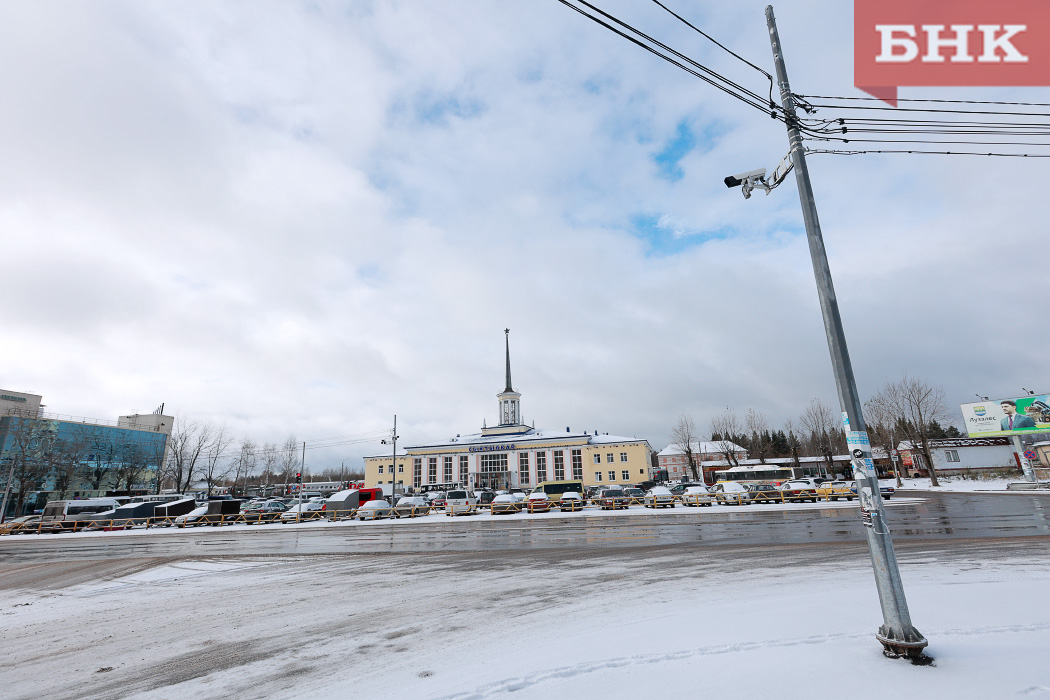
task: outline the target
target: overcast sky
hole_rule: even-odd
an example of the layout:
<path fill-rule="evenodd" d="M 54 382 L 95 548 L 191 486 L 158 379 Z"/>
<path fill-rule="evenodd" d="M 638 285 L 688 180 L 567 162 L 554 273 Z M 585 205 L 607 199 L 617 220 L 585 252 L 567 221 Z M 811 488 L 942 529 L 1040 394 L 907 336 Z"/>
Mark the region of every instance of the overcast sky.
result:
<path fill-rule="evenodd" d="M 104 418 L 165 405 L 167 413 L 221 423 L 260 442 L 363 434 L 388 427 L 395 412 L 404 444 L 440 440 L 497 421 L 495 394 L 503 388 L 503 329 L 509 326 L 514 379 L 527 423 L 642 437 L 661 450 L 679 413 L 691 414 L 705 434 L 715 412 L 758 408 L 776 425 L 797 417 L 813 396 L 837 404 L 794 179 L 772 193 L 746 200 L 721 182 L 727 174 L 776 165 L 788 150 L 783 126 L 661 61 L 553 1 L 126 2 L 5 2 L 0 7 L 0 259 L 4 276 L 0 318 L 0 388 L 41 393 L 50 412 Z M 1020 394 L 1021 386 L 1044 392 L 1048 252 L 1045 162 L 910 156 L 813 156 L 810 169 L 857 379 L 864 397 L 907 371 L 944 387 L 952 403 Z M 802 94 L 852 95 L 852 3 L 779 1 L 776 10 L 793 89 Z M 671 6 L 746 57 L 773 71 L 762 3 L 671 0 Z M 759 91 L 769 90 L 765 79 L 644 0 L 604 0 L 601 5 Z M 901 89 L 901 95 L 1050 101 L 1049 89 Z M 311 453 L 307 465 L 318 468 L 385 449 L 373 443 Z"/>

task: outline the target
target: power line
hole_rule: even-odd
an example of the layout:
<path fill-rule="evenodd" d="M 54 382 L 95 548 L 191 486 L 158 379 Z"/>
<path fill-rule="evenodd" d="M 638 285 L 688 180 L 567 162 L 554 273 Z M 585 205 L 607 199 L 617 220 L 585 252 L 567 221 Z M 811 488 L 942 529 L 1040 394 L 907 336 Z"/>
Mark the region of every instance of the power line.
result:
<path fill-rule="evenodd" d="M 677 20 L 691 29 L 697 34 L 706 39 L 719 48 L 726 52 L 731 56 L 747 64 L 759 72 L 765 77 L 770 79 L 770 89 L 773 90 L 773 77 L 761 67 L 757 66 L 749 60 L 742 57 L 737 52 L 723 44 L 709 34 L 705 30 L 701 29 L 666 5 L 658 0 L 652 1 L 661 7 L 663 7 L 666 12 Z"/>
<path fill-rule="evenodd" d="M 1035 158 L 1050 158 L 1050 154 L 1008 153 L 986 152 L 954 151 L 895 150 L 834 150 L 812 149 L 807 148 L 807 154 L 852 155 L 877 154 L 913 154 L 936 155 L 954 155 L 1000 157 Z"/>
<path fill-rule="evenodd" d="M 960 104 L 970 104 L 1016 106 L 1050 107 L 1050 103 L 1017 102 L 1001 101 L 963 100 L 920 98 L 897 98 L 897 102 L 914 102 Z M 852 96 L 851 97 L 839 96 L 797 95 L 796 97 L 807 99 L 822 99 L 848 101 L 864 101 L 885 102 L 881 98 Z"/>
<path fill-rule="evenodd" d="M 650 36 L 584 0 L 575 1 L 602 16 L 597 16 L 566 0 L 557 0 L 562 4 L 629 41 L 724 92 L 777 119 L 777 109 L 768 105 L 763 97 L 751 90 L 742 86 Z M 622 27 L 624 31 L 609 23 L 610 22 Z M 608 18 L 608 22 L 601 17 Z"/>

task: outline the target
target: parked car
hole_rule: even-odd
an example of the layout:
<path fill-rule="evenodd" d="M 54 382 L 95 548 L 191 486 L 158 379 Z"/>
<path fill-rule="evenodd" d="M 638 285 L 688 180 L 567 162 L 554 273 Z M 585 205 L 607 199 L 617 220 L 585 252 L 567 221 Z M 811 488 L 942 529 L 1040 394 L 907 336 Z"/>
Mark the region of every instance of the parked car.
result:
<path fill-rule="evenodd" d="M 624 487 L 623 490 L 628 499 L 630 504 L 642 504 L 645 496 L 646 492 L 640 488 L 634 487 Z"/>
<path fill-rule="evenodd" d="M 779 489 L 785 501 L 800 502 L 808 500 L 814 503 L 818 501 L 816 486 L 807 481 L 797 480 L 788 480 L 779 485 Z"/>
<path fill-rule="evenodd" d="M 431 510 L 431 506 L 425 497 L 421 496 L 404 496 L 394 505 L 393 512 L 394 517 L 415 517 L 430 514 Z"/>
<path fill-rule="evenodd" d="M 508 514 L 521 512 L 523 506 L 521 501 L 512 494 L 494 496 L 489 505 L 491 510 L 492 515 L 501 514 Z"/>
<path fill-rule="evenodd" d="M 856 496 L 849 483 L 844 481 L 823 481 L 816 489 L 817 495 L 824 499 L 832 501 L 837 501 L 840 497 L 850 501 Z"/>
<path fill-rule="evenodd" d="M 528 497 L 526 504 L 527 509 L 529 513 L 544 512 L 548 512 L 552 506 L 551 500 L 547 494 L 542 492 L 532 492 Z"/>
<path fill-rule="evenodd" d="M 569 511 L 574 512 L 582 509 L 585 502 L 581 494 L 577 492 L 568 491 L 561 494 L 558 504 L 561 511 Z"/>
<path fill-rule="evenodd" d="M 90 499 L 51 501 L 46 504 L 41 519 L 41 529 L 45 531 L 74 530 L 83 528 L 90 521 L 94 520 L 96 515 L 113 511 L 128 500 L 127 498 L 115 498 L 105 497 Z"/>
<path fill-rule="evenodd" d="M 280 520 L 281 514 L 290 509 L 282 500 L 272 500 L 261 503 L 249 504 L 242 509 L 243 523 L 252 524 L 260 522 L 274 522 Z"/>
<path fill-rule="evenodd" d="M 892 485 L 880 481 L 879 484 L 880 494 L 884 500 L 890 500 L 895 493 L 895 489 Z M 849 486 L 851 494 L 855 496 L 857 492 L 856 487 L 856 481 L 851 481 L 847 482 Z"/>
<path fill-rule="evenodd" d="M 714 503 L 714 498 L 706 485 L 692 485 L 686 487 L 680 494 L 680 499 L 685 506 L 710 506 Z M 673 489 L 669 489 L 673 495 Z"/>
<path fill-rule="evenodd" d="M 393 513 L 393 508 L 389 502 L 385 500 L 380 499 L 376 500 L 371 500 L 361 506 L 357 511 L 357 516 L 360 521 L 373 520 L 392 517 Z"/>
<path fill-rule="evenodd" d="M 684 495 L 687 489 L 693 487 L 701 487 L 705 489 L 705 492 L 709 492 L 706 484 L 702 482 L 684 481 L 669 487 L 668 487 L 671 493 L 676 496 L 680 496 Z"/>
<path fill-rule="evenodd" d="M 494 490 L 485 489 L 474 493 L 478 504 L 486 505 L 492 503 L 498 494 Z"/>
<path fill-rule="evenodd" d="M 592 501 L 596 505 L 603 509 L 618 509 L 627 508 L 629 504 L 629 499 L 622 489 L 617 486 L 615 487 L 605 487 L 596 493 Z"/>
<path fill-rule="evenodd" d="M 39 530 L 40 523 L 42 515 L 25 515 L 6 521 L 0 525 L 0 534 L 15 534 L 34 533 Z"/>
<path fill-rule="evenodd" d="M 317 498 L 302 503 L 301 506 L 298 504 L 292 506 L 280 514 L 281 523 L 297 522 L 320 519 L 322 511 L 325 505 L 325 499 Z M 315 512 L 318 515 L 310 515 Z"/>
<path fill-rule="evenodd" d="M 476 513 L 476 508 L 478 501 L 473 494 L 465 490 L 451 490 L 447 492 L 444 505 L 445 512 L 449 515 L 460 515 Z"/>
<path fill-rule="evenodd" d="M 445 492 L 437 491 L 429 491 L 425 493 L 433 507 L 439 509 L 444 507 L 446 496 Z"/>
<path fill-rule="evenodd" d="M 764 483 L 753 483 L 746 486 L 749 493 L 749 499 L 751 503 L 783 502 L 784 498 L 782 493 L 777 487 L 772 484 Z"/>
<path fill-rule="evenodd" d="M 674 497 L 668 488 L 661 486 L 653 486 L 643 497 L 643 506 L 652 508 L 663 507 L 675 508 L 675 503 Z"/>
<path fill-rule="evenodd" d="M 716 500 L 719 504 L 726 505 L 747 505 L 751 504 L 750 495 L 745 486 L 737 482 L 717 482 L 713 488 Z"/>
<path fill-rule="evenodd" d="M 195 526 L 202 523 L 209 510 L 209 506 L 204 504 L 185 514 L 177 516 L 174 521 L 175 525 L 180 528 L 188 526 Z"/>

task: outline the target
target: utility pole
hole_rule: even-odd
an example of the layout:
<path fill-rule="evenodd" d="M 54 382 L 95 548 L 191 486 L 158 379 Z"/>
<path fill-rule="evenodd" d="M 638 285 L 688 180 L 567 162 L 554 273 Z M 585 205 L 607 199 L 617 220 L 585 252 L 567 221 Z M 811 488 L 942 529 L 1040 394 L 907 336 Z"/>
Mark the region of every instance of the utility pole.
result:
<path fill-rule="evenodd" d="M 391 485 L 391 493 L 390 502 L 393 506 L 396 486 L 395 480 L 396 464 L 396 446 L 398 437 L 396 427 L 396 415 L 395 413 L 393 423 L 393 434 L 392 438 L 393 448 L 392 454 L 391 477 L 390 481 Z"/>
<path fill-rule="evenodd" d="M 884 620 L 876 635 L 887 656 L 924 659 L 923 650 L 929 642 L 913 627 L 886 519 L 854 376 L 849 356 L 819 222 L 795 107 L 795 100 L 790 88 L 772 6 L 767 6 L 765 12 L 788 134 L 791 158 L 796 177 L 817 287 L 858 494 Z"/>

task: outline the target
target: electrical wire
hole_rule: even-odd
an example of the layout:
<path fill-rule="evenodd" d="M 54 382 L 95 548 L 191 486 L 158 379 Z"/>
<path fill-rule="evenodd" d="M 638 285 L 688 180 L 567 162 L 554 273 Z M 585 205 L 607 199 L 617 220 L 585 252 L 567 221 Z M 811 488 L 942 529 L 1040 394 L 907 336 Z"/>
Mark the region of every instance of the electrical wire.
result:
<path fill-rule="evenodd" d="M 775 111 L 777 107 L 773 99 L 773 94 L 774 80 L 772 75 L 762 68 L 733 51 L 668 7 L 658 0 L 651 0 L 657 5 L 684 24 L 723 50 L 747 65 L 763 74 L 768 80 L 770 85 L 769 94 L 769 101 L 771 108 Z"/>
<path fill-rule="evenodd" d="M 988 152 L 950 151 L 899 150 L 832 150 L 806 149 L 807 155 L 817 155 L 821 154 L 838 155 L 890 154 L 914 154 L 937 155 L 954 155 L 1000 157 L 1035 158 L 1050 158 L 1050 154 L 1010 153 Z"/>
<path fill-rule="evenodd" d="M 566 0 L 557 1 L 587 18 L 705 82 L 770 116 L 778 119 L 778 108 L 774 105 L 767 104 L 766 99 L 757 93 L 731 80 L 608 13 L 585 0 L 576 0 L 583 8 Z M 585 8 L 597 13 L 600 17 L 590 13 Z M 610 23 L 620 26 L 622 30 Z"/>

